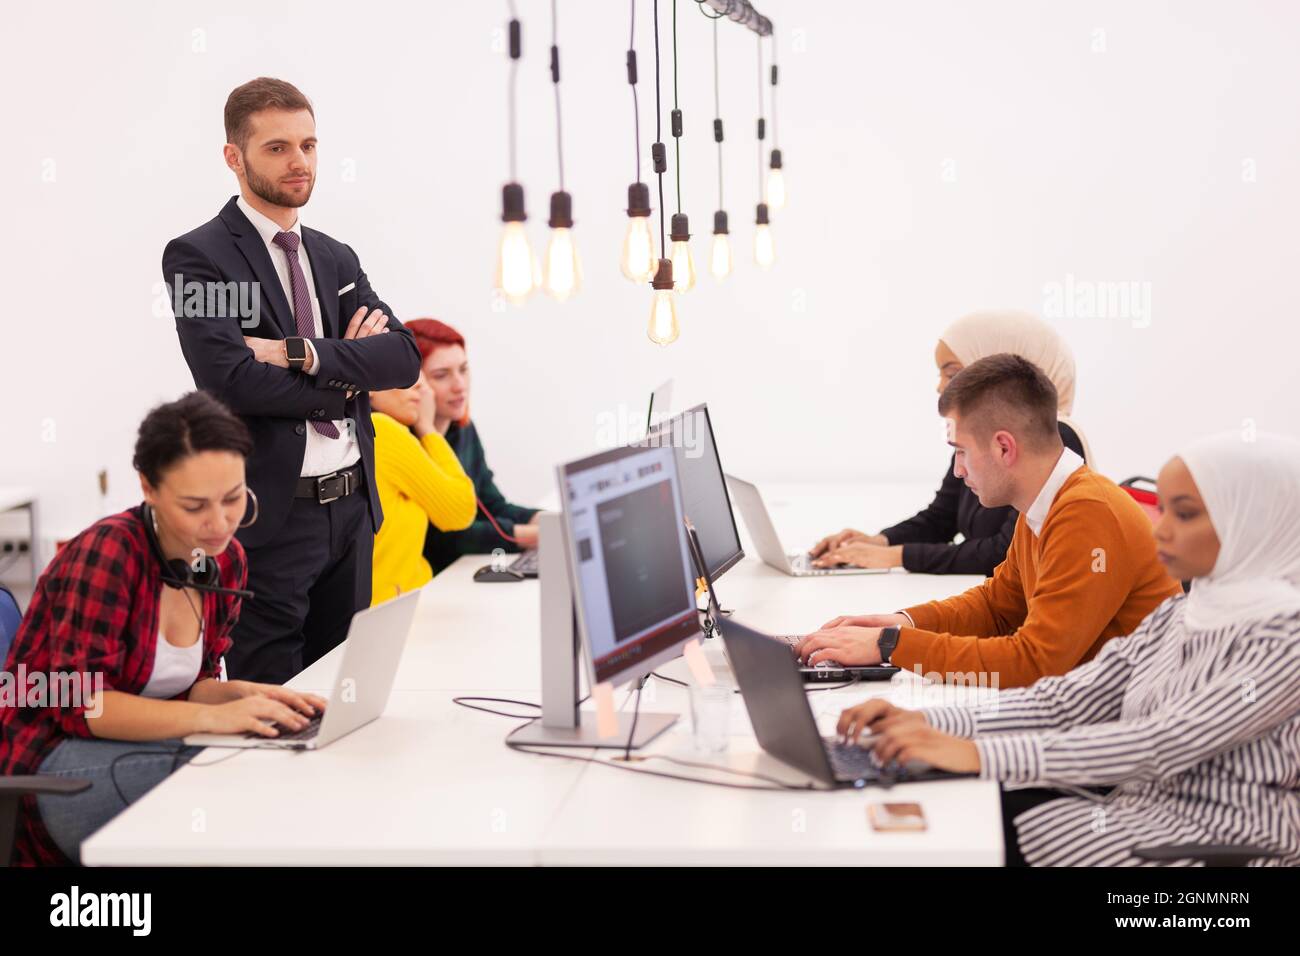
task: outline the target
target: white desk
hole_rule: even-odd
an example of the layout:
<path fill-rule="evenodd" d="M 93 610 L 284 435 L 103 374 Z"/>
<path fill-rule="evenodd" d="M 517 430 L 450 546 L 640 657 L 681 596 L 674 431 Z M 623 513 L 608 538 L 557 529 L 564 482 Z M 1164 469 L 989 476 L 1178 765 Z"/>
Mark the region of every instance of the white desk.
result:
<path fill-rule="evenodd" d="M 889 791 L 750 792 L 658 778 L 596 765 L 513 752 L 502 741 L 517 722 L 453 705 L 454 694 L 540 699 L 538 583 L 475 584 L 471 574 L 487 557 L 470 556 L 443 572 L 425 589 L 386 716 L 317 753 L 206 751 L 85 842 L 82 858 L 89 864 L 774 864 L 1001 864 L 1002 849 L 997 787 L 977 780 L 905 785 Z M 807 630 L 837 613 L 884 611 L 963 590 L 980 579 L 967 576 L 878 575 L 794 580 L 748 557 L 717 582 L 724 605 L 737 608 L 737 618 L 774 632 Z M 851 523 L 872 531 L 927 502 L 932 489 L 918 486 L 785 488 L 763 487 L 786 546 L 795 547 Z M 693 750 L 685 689 L 652 679 L 643 693 L 642 708 L 682 713 L 680 722 L 643 752 L 764 772 L 796 783 L 802 777 L 759 751 L 736 694 L 729 751 L 719 756 L 701 756 Z M 913 705 L 940 692 L 907 678 L 894 685 L 871 685 L 809 694 L 819 718 L 831 726 L 841 707 L 871 693 L 893 693 Z M 923 834 L 877 834 L 867 825 L 866 803 L 881 799 L 922 802 L 931 828 Z M 325 689 L 337 662 L 337 650 L 293 681 L 301 688 Z M 706 650 L 723 680 L 730 681 L 719 647 Z M 672 772 L 697 772 L 651 759 L 641 766 Z M 661 672 L 685 680 L 685 666 L 677 660 Z"/>

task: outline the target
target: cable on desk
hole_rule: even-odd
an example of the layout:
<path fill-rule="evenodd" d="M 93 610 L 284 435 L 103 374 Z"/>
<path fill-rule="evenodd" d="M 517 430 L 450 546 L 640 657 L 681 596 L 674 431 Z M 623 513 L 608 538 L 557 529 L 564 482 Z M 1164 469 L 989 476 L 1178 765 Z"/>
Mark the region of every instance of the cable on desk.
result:
<path fill-rule="evenodd" d="M 525 707 L 532 707 L 541 710 L 541 705 L 533 702 L 491 697 L 467 696 L 452 697 L 453 703 L 466 708 L 500 716 L 512 718 L 532 720 L 537 718 L 532 716 L 505 712 L 467 702 L 471 701 L 510 704 Z"/>

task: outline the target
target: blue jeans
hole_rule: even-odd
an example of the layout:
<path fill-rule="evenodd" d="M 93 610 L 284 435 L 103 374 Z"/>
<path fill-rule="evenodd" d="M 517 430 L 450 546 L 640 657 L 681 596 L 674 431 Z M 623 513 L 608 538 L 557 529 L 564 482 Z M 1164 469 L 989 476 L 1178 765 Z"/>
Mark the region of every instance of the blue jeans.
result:
<path fill-rule="evenodd" d="M 93 781 L 90 789 L 74 795 L 38 795 L 36 801 L 42 822 L 59 849 L 74 862 L 80 863 L 80 846 L 83 841 L 193 757 L 201 748 L 184 746 L 179 739 L 139 742 L 119 741 L 90 738 L 67 738 L 57 745 L 40 764 L 37 773 L 43 775 L 85 778 Z"/>

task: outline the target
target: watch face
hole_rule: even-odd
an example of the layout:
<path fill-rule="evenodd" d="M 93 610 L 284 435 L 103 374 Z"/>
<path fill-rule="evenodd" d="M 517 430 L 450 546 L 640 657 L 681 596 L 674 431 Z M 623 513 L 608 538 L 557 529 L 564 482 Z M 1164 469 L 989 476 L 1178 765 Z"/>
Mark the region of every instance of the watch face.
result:
<path fill-rule="evenodd" d="M 300 338 L 290 338 L 286 340 L 286 353 L 288 358 L 292 361 L 305 361 L 307 354 L 306 346 L 304 340 Z"/>

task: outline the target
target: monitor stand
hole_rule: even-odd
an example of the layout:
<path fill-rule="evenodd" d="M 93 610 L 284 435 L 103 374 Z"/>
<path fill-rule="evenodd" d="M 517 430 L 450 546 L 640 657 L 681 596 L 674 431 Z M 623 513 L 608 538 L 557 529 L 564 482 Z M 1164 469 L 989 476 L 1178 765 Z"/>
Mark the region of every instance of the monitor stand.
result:
<path fill-rule="evenodd" d="M 598 732 L 595 713 L 581 711 L 578 705 L 580 685 L 578 671 L 579 648 L 574 598 L 571 588 L 562 514 L 542 511 L 538 516 L 539 534 L 539 571 L 541 626 L 542 717 L 510 734 L 510 743 L 538 746 L 627 749 L 634 715 L 619 712 L 617 734 L 603 738 Z M 652 741 L 675 723 L 680 715 L 642 711 L 636 717 L 635 737 L 630 748 L 636 749 Z"/>

